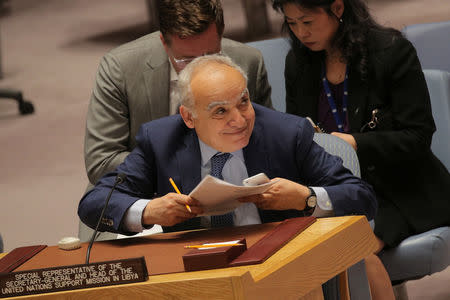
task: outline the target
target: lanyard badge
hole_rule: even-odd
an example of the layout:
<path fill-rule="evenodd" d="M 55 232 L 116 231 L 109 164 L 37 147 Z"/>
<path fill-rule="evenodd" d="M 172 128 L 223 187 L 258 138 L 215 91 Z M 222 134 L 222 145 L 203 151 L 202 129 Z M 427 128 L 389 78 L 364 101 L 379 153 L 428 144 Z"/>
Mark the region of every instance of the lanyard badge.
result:
<path fill-rule="evenodd" d="M 342 114 L 339 113 L 337 109 L 336 103 L 332 95 L 326 75 L 325 66 L 322 66 L 322 78 L 323 84 L 327 98 L 329 104 L 333 114 L 339 132 L 344 132 L 344 120 L 346 116 L 347 112 L 348 85 L 348 69 L 346 66 L 346 70 L 344 82 L 344 90 L 342 108 Z"/>

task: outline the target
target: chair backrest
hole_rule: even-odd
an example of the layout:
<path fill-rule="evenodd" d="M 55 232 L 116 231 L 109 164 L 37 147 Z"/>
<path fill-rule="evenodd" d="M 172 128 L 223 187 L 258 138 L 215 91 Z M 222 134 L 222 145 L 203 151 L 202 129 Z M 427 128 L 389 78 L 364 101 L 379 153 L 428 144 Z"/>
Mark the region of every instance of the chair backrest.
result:
<path fill-rule="evenodd" d="M 416 24 L 404 27 L 402 31 L 408 40 L 410 40 L 416 49 L 420 61 L 423 69 L 436 69 L 450 71 L 450 21 L 436 23 Z"/>
<path fill-rule="evenodd" d="M 1 234 L 0 235 L 0 253 L 3 253 L 3 242 Z"/>
<path fill-rule="evenodd" d="M 314 133 L 314 141 L 325 149 L 329 153 L 333 155 L 338 156 L 343 160 L 343 165 L 353 173 L 356 177 L 361 177 L 359 162 L 356 152 L 349 144 L 340 138 L 337 137 L 330 134 L 318 133 Z"/>
<path fill-rule="evenodd" d="M 333 155 L 338 156 L 343 160 L 343 165 L 352 172 L 356 176 L 361 178 L 358 158 L 355 150 L 345 141 L 333 135 L 322 133 L 314 133 L 314 141 L 325 149 L 329 153 Z M 364 260 L 363 260 L 348 269 L 348 283 L 351 299 L 370 299 L 370 290 L 367 278 Z"/>
<path fill-rule="evenodd" d="M 450 171 L 450 73 L 446 71 L 436 70 L 423 70 L 430 95 L 432 112 L 437 129 L 433 136 L 431 148 L 433 152 Z M 450 45 L 450 35 L 448 42 Z"/>
<path fill-rule="evenodd" d="M 274 108 L 279 111 L 285 112 L 285 100 L 286 96 L 285 89 L 285 79 L 284 75 L 285 59 L 290 47 L 288 40 L 281 38 L 277 38 L 275 39 L 265 40 L 247 43 L 248 45 L 260 50 L 263 56 L 268 76 L 268 80 L 272 88 L 272 92 L 271 97 Z"/>

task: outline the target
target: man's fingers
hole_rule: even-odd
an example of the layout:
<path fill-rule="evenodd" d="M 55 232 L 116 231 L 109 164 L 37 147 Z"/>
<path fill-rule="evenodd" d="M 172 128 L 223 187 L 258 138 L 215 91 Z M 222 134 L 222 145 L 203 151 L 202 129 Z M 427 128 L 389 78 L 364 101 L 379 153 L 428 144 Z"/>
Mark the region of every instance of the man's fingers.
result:
<path fill-rule="evenodd" d="M 254 203 L 258 201 L 259 200 L 259 196 L 261 195 L 258 194 L 256 195 L 251 195 L 243 197 L 238 199 L 239 202 L 252 202 Z"/>
<path fill-rule="evenodd" d="M 259 208 L 264 209 L 271 209 L 271 206 L 273 199 L 272 195 L 267 193 L 262 193 L 264 194 L 261 194 L 257 203 L 255 203 Z"/>
<path fill-rule="evenodd" d="M 177 195 L 176 199 L 175 200 L 182 208 L 183 212 L 189 212 L 189 217 L 194 217 L 198 214 L 204 213 L 200 203 L 195 199 L 191 198 L 190 196 L 184 195 Z"/>
<path fill-rule="evenodd" d="M 189 196 L 188 195 L 188 200 L 187 200 L 189 205 L 196 206 L 201 206 L 201 203 L 197 200 L 196 199 Z"/>

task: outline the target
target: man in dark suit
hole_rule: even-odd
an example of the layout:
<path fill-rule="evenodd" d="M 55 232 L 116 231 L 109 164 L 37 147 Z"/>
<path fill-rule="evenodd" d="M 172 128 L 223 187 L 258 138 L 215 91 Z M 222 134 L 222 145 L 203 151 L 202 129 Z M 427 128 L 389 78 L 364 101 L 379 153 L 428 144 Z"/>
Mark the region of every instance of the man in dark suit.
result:
<path fill-rule="evenodd" d="M 220 0 L 158 0 L 159 22 L 160 30 L 120 46 L 106 54 L 101 61 L 87 114 L 84 151 L 85 165 L 90 183 L 94 184 L 106 173 L 112 171 L 120 164 L 136 145 L 135 137 L 139 128 L 143 123 L 176 113 L 179 105 L 171 96 L 172 87 L 177 81 L 177 73 L 195 57 L 220 52 L 230 57 L 246 71 L 249 77 L 248 88 L 252 95 L 252 101 L 268 107 L 272 107 L 270 96 L 271 89 L 267 79 L 267 74 L 262 56 L 259 51 L 244 44 L 221 37 L 224 31 L 224 19 Z M 82 240 L 88 240 L 92 233 L 84 224 L 80 223 L 79 236 Z M 103 233 L 100 239 L 115 239 L 115 235 Z"/>
<path fill-rule="evenodd" d="M 80 202 L 78 212 L 82 221 L 92 227 L 96 225 L 106 197 L 111 189 L 118 173 L 125 173 L 128 179 L 112 193 L 109 205 L 102 220 L 100 230 L 132 234 L 157 224 L 163 225 L 164 232 L 216 226 L 214 217 L 195 217 L 203 212 L 200 203 L 188 195 L 206 174 L 217 172 L 215 165 L 216 158 L 221 157 L 223 162 L 217 177 L 221 177 L 226 181 L 237 184 L 247 177 L 263 172 L 272 178 L 280 178 L 265 194 L 242 199 L 243 204 L 231 213 L 231 225 L 242 225 L 278 221 L 302 215 L 306 209 L 318 216 L 333 215 L 364 214 L 370 219 L 374 216 L 377 204 L 371 187 L 356 177 L 343 167 L 341 159 L 328 154 L 313 141 L 313 128 L 305 119 L 271 110 L 250 102 L 246 74 L 226 56 L 212 55 L 198 58 L 189 64 L 180 74 L 175 96 L 181 101 L 180 114 L 146 123 L 141 128 L 137 137 L 137 146 L 117 169 L 103 177 L 92 191 L 87 193 Z M 175 194 L 168 178 L 173 177 L 182 194 Z M 191 211 L 186 210 L 186 205 L 190 205 Z"/>

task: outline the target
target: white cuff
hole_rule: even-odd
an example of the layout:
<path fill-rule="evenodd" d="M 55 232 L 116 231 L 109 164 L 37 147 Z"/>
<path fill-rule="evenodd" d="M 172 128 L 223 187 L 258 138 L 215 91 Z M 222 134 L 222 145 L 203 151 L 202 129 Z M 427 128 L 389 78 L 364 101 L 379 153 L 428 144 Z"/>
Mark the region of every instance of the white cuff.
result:
<path fill-rule="evenodd" d="M 326 191 L 323 187 L 311 187 L 314 191 L 316 193 L 317 199 L 317 205 L 313 212 L 312 216 L 319 217 L 329 217 L 334 216 L 334 213 L 333 206 L 327 192 Z"/>
<path fill-rule="evenodd" d="M 146 206 L 150 200 L 148 199 L 140 199 L 135 202 L 132 206 L 130 206 L 124 216 L 124 222 L 123 220 L 124 229 L 130 232 L 141 232 L 145 229 L 142 224 L 142 215 L 144 210 Z"/>

